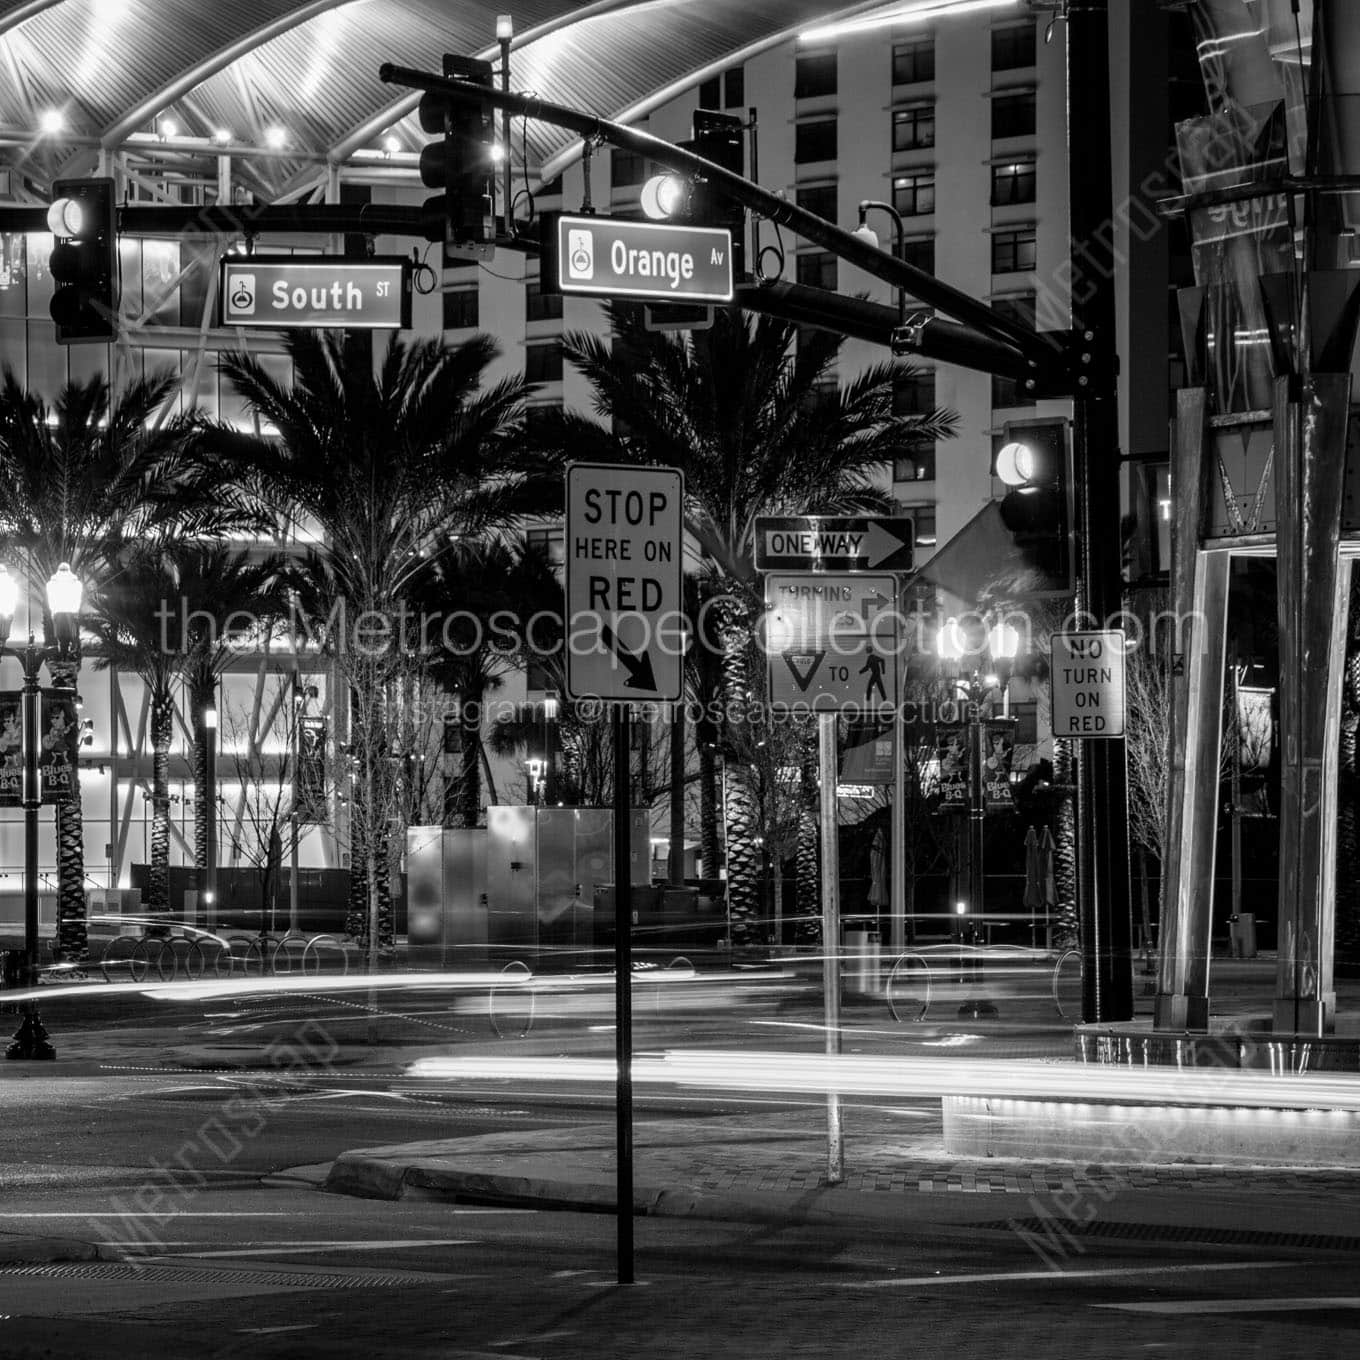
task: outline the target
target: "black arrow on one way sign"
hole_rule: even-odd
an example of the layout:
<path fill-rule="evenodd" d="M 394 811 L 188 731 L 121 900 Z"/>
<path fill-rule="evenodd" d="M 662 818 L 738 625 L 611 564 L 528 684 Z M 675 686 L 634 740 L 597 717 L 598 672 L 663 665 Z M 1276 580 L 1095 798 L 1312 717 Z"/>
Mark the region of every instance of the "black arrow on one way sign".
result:
<path fill-rule="evenodd" d="M 614 653 L 628 675 L 626 686 L 630 688 L 652 690 L 657 689 L 650 653 L 644 650 L 639 654 L 632 652 L 623 646 L 617 636 L 607 624 L 601 623 L 601 639 Z"/>

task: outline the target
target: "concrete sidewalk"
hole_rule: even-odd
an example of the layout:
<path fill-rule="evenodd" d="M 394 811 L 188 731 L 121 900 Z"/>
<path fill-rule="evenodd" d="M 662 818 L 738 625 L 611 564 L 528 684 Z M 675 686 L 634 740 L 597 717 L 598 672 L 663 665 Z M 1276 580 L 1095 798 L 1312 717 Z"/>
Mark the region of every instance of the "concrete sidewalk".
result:
<path fill-rule="evenodd" d="M 1261 1221 L 1270 1221 L 1268 1240 L 1360 1250 L 1360 1172 L 1214 1166 L 1115 1167 L 999 1160 L 964 1161 L 944 1152 L 937 1127 L 923 1131 L 887 1110 L 846 1109 L 845 1177 L 841 1186 L 827 1186 L 824 1111 L 817 1105 L 803 1110 L 714 1118 L 640 1122 L 635 1126 L 634 1212 L 651 1215 L 763 1221 L 911 1220 L 1004 1227 L 1054 1204 L 1096 1204 L 1107 1227 L 1114 1218 L 1132 1235 L 1155 1224 L 1167 1225 L 1179 1236 L 1213 1233 L 1216 1240 L 1257 1241 Z M 613 1123 L 527 1133 L 503 1133 L 350 1151 L 327 1167 L 298 1168 L 293 1173 L 334 1192 L 384 1199 L 409 1197 L 602 1212 L 616 1207 Z M 1260 1194 L 1279 1197 L 1262 1211 Z"/>

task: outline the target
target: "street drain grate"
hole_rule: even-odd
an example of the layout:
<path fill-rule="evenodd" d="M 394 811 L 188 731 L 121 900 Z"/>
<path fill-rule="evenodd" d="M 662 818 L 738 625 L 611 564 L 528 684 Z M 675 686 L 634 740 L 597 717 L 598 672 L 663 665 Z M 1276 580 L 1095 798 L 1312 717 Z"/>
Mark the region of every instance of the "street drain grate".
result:
<path fill-rule="evenodd" d="M 1244 1229 L 1095 1221 L 1084 1223 L 1062 1221 L 1056 1216 L 1049 1219 L 1027 1218 L 975 1225 L 980 1229 L 1022 1231 L 1027 1233 L 1077 1237 L 1092 1237 L 1138 1241 L 1191 1242 L 1209 1245 L 1243 1245 L 1273 1247 L 1289 1247 L 1341 1251 L 1360 1251 L 1360 1238 L 1335 1235 Z"/>
<path fill-rule="evenodd" d="M 160 1285 L 234 1285 L 324 1290 L 408 1287 L 424 1283 L 433 1277 L 417 1273 L 316 1272 L 195 1267 L 184 1265 L 136 1265 L 116 1263 L 73 1263 L 0 1267 L 0 1281 L 17 1278 L 82 1280 L 112 1284 L 137 1283 Z"/>

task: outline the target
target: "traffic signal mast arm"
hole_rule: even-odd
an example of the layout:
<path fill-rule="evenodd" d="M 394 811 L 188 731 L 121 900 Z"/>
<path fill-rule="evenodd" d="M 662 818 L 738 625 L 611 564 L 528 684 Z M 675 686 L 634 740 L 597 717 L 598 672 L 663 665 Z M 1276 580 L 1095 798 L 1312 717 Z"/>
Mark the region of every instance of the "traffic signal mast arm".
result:
<path fill-rule="evenodd" d="M 744 309 L 768 314 L 802 325 L 830 327 L 850 337 L 895 348 L 894 337 L 901 328 L 913 332 L 911 351 L 925 358 L 1002 377 L 1024 379 L 1033 373 L 1032 365 L 1015 347 L 982 335 L 964 325 L 937 318 L 900 327 L 898 308 L 817 288 L 778 280 L 766 283 L 741 283 L 736 286 L 734 300 Z"/>
<path fill-rule="evenodd" d="M 712 190 L 815 243 L 926 304 L 943 311 L 976 334 L 1017 351 L 1027 365 L 1027 375 L 1039 381 L 1063 363 L 1062 344 L 995 312 L 990 306 L 785 199 L 712 162 L 654 136 L 566 106 L 548 103 L 538 98 L 438 76 L 385 62 L 378 72 L 382 81 L 480 104 L 539 121 L 646 156 L 679 173 L 701 176 Z"/>

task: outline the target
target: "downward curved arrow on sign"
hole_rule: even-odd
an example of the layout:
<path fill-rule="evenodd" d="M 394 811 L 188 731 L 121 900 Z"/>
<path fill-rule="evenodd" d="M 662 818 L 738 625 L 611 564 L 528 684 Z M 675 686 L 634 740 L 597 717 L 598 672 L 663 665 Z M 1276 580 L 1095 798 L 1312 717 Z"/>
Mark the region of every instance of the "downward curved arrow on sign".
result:
<path fill-rule="evenodd" d="M 626 682 L 627 687 L 636 689 L 657 690 L 651 654 L 644 649 L 641 653 L 635 653 L 624 647 L 610 626 L 601 622 L 600 634 L 605 646 L 612 650 L 629 677 Z"/>

